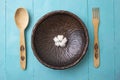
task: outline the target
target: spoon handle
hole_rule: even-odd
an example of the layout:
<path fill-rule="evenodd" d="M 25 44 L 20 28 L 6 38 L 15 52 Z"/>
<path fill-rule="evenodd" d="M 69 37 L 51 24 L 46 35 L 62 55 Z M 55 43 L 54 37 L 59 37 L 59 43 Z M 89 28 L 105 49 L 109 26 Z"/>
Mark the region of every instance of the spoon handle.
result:
<path fill-rule="evenodd" d="M 20 33 L 20 64 L 22 69 L 25 70 L 26 66 L 26 53 L 25 40 L 24 30 L 21 30 Z"/>

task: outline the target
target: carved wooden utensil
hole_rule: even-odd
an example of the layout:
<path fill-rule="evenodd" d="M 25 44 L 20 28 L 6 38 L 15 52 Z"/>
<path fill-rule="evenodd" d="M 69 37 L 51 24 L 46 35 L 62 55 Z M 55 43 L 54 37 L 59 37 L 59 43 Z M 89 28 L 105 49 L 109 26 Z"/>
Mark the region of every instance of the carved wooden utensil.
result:
<path fill-rule="evenodd" d="M 25 41 L 25 37 L 24 33 L 29 21 L 29 16 L 27 10 L 23 8 L 18 8 L 16 11 L 15 16 L 15 20 L 16 24 L 18 27 L 20 31 L 20 64 L 22 69 L 25 70 L 26 66 L 26 52 Z"/>
<path fill-rule="evenodd" d="M 98 41 L 98 34 L 99 20 L 99 8 L 93 8 L 92 10 L 93 14 L 92 23 L 93 21 L 94 31 L 94 65 L 96 68 L 99 67 L 100 61 L 99 46 Z"/>

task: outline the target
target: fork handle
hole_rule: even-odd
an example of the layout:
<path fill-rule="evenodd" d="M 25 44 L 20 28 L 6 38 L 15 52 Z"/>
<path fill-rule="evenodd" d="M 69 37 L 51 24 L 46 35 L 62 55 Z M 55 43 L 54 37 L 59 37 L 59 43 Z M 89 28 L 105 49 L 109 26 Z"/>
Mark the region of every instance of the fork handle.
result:
<path fill-rule="evenodd" d="M 98 24 L 94 25 L 94 65 L 97 69 L 99 67 L 100 61 L 100 57 L 99 50 L 100 52 L 99 48 L 98 35 Z"/>
<path fill-rule="evenodd" d="M 25 41 L 24 30 L 21 30 L 20 33 L 20 64 L 22 69 L 25 70 L 26 66 L 26 52 Z"/>

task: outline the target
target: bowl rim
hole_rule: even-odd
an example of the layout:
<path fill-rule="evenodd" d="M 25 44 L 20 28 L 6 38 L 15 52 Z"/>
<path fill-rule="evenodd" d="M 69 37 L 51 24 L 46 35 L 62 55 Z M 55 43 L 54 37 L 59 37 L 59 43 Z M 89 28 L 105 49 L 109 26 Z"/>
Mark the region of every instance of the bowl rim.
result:
<path fill-rule="evenodd" d="M 62 10 L 57 10 L 55 11 L 49 12 L 40 18 L 34 26 L 32 32 L 31 41 L 31 45 L 33 52 L 35 56 L 38 60 L 38 61 L 47 67 L 58 70 L 61 70 L 69 68 L 73 66 L 74 66 L 80 62 L 85 55 L 87 51 L 89 44 L 89 38 L 88 31 L 86 26 L 78 16 L 68 11 Z M 44 21 L 44 20 L 50 16 L 51 16 L 57 14 L 65 14 L 69 15 L 77 20 L 82 26 L 84 30 L 86 38 L 86 43 L 82 53 L 80 57 L 74 62 L 66 66 L 61 67 L 57 67 L 57 66 L 50 65 L 45 62 L 40 58 L 39 57 L 34 46 L 34 34 L 36 30 L 38 25 Z"/>

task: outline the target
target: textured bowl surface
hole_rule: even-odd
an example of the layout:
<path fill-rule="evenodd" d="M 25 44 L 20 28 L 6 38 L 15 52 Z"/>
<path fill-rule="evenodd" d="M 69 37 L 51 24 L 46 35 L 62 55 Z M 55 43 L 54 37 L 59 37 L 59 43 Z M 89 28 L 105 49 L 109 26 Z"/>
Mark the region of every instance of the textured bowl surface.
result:
<path fill-rule="evenodd" d="M 86 27 L 80 19 L 75 15 L 74 14 L 67 11 L 54 11 L 49 13 L 44 16 L 39 20 L 38 21 L 34 27 L 32 35 L 32 48 L 33 50 L 35 55 L 40 62 L 46 66 L 50 68 L 57 69 L 65 69 L 75 65 L 76 64 L 80 61 L 85 54 L 88 46 L 88 33 Z M 68 40 L 65 47 L 56 47 L 54 42 L 53 39 L 53 38 L 58 35 L 64 35 Z"/>

